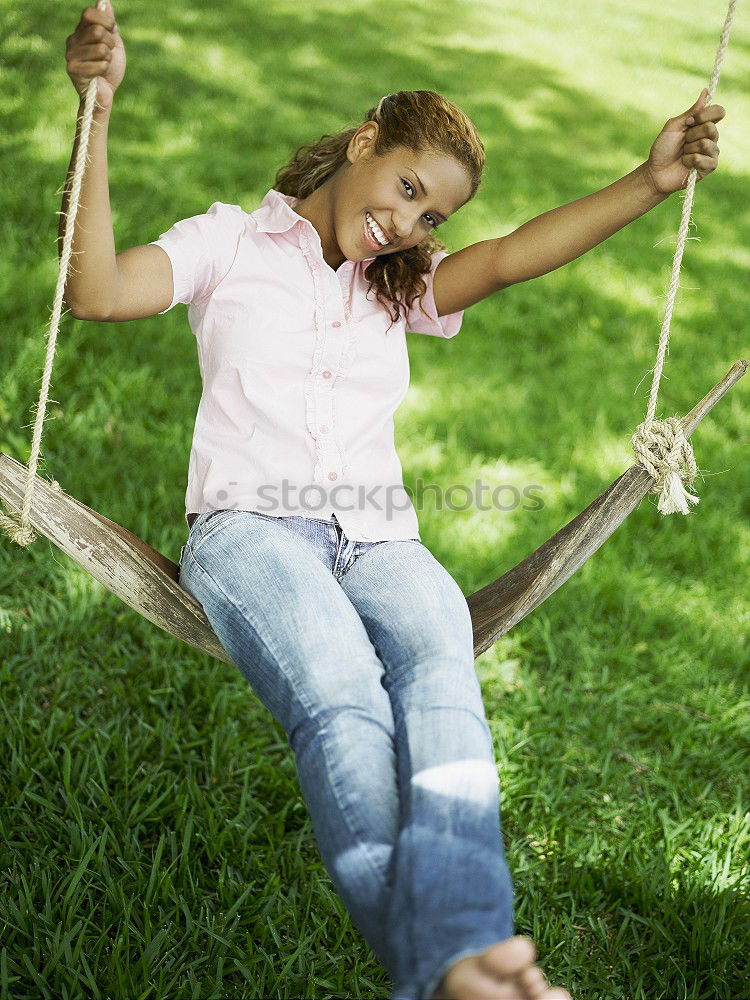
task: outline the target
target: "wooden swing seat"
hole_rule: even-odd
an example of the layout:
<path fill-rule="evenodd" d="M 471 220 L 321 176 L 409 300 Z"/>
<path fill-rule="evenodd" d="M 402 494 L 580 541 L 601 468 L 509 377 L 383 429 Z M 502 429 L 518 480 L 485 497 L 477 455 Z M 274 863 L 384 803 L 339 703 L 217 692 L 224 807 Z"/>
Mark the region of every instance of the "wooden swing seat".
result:
<path fill-rule="evenodd" d="M 46 537 L 132 609 L 168 633 L 225 663 L 233 662 L 214 633 L 200 603 L 178 584 L 178 565 L 128 530 L 77 500 L 37 474 L 29 520 L 36 531 Z M 520 563 L 467 598 L 473 625 L 475 658 L 488 649 L 515 624 L 550 596 L 602 545 L 652 488 L 652 476 L 637 463 L 627 470 L 579 514 Z M 682 421 L 685 437 L 689 438 L 696 426 L 725 393 L 746 373 L 749 361 L 740 359 Z M 8 509 L 19 510 L 28 474 L 27 467 L 0 451 L 0 498 Z"/>

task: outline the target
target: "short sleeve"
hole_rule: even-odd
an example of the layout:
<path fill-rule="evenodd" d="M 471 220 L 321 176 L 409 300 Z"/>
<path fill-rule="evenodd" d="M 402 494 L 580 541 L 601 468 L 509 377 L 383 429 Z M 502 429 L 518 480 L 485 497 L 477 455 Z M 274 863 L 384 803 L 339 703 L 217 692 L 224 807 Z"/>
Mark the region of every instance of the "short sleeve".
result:
<path fill-rule="evenodd" d="M 422 275 L 427 287 L 422 300 L 418 296 L 413 302 L 411 308 L 407 310 L 406 319 L 406 330 L 440 337 L 449 338 L 455 336 L 459 331 L 462 324 L 464 310 L 438 317 L 434 298 L 433 283 L 435 271 L 440 261 L 450 255 L 444 251 L 435 251 L 432 255 L 432 264 L 430 272 Z M 422 311 L 422 307 L 428 315 L 429 319 Z"/>
<path fill-rule="evenodd" d="M 177 304 L 187 304 L 210 295 L 230 270 L 235 258 L 240 237 L 244 229 L 245 215 L 240 206 L 214 202 L 206 213 L 193 216 L 177 222 L 150 244 L 162 247 L 171 259 L 173 277 L 173 301 L 161 314 L 167 312 Z"/>

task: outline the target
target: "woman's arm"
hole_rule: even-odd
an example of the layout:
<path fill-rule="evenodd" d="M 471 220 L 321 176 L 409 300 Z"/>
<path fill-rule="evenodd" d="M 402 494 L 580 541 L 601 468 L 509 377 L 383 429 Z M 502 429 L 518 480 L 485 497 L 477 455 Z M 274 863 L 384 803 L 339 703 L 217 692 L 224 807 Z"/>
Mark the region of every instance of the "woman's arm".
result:
<path fill-rule="evenodd" d="M 78 318 L 103 319 L 109 307 L 109 300 L 117 284 L 118 274 L 109 192 L 107 157 L 107 139 L 110 111 L 96 109 L 93 116 L 87 152 L 88 162 L 83 176 L 72 244 L 72 253 L 65 290 L 65 300 L 73 315 Z M 64 227 L 69 206 L 70 190 L 79 141 L 83 110 L 83 100 L 78 113 L 76 136 L 61 208 L 58 239 L 58 257 L 62 254 Z"/>
<path fill-rule="evenodd" d="M 83 177 L 72 245 L 72 254 L 65 289 L 65 302 L 75 318 L 103 322 L 123 322 L 155 315 L 168 307 L 173 298 L 173 277 L 170 259 L 162 248 L 150 245 L 131 247 L 116 253 L 109 193 L 107 154 L 107 137 L 111 108 L 94 110 L 87 154 L 87 166 Z M 62 254 L 65 219 L 69 206 L 69 194 L 80 135 L 83 106 L 81 101 L 76 134 L 61 211 L 58 239 L 58 257 Z"/>
<path fill-rule="evenodd" d="M 433 284 L 434 295 L 439 317 L 466 308 L 513 284 L 547 273 L 582 255 L 686 185 L 691 168 L 697 168 L 699 180 L 718 166 L 717 123 L 725 116 L 725 111 L 719 104 L 699 109 L 707 92 L 705 88 L 695 105 L 684 114 L 668 120 L 651 148 L 649 159 L 625 176 L 602 190 L 545 213 L 525 224 L 507 236 L 478 242 L 445 257 L 436 268 Z"/>
<path fill-rule="evenodd" d="M 71 248 L 71 255 L 64 294 L 67 305 L 76 318 L 100 319 L 107 314 L 118 277 L 108 181 L 107 144 L 109 121 L 115 93 L 124 76 L 126 63 L 124 44 L 116 24 L 111 0 L 107 0 L 105 11 L 95 6 L 84 8 L 76 29 L 66 40 L 66 70 L 79 96 L 79 105 L 74 145 L 63 195 L 58 234 L 58 256 L 62 255 L 65 228 L 87 94 L 92 79 L 96 79 L 96 99 L 87 148 L 87 161 L 82 180 Z"/>
<path fill-rule="evenodd" d="M 577 258 L 666 199 L 669 195 L 655 190 L 644 163 L 625 176 L 601 190 L 545 213 L 526 223 L 500 241 L 497 263 L 500 279 L 504 285 L 525 281 L 552 271 Z"/>
<path fill-rule="evenodd" d="M 692 167 L 698 168 L 699 180 L 718 166 L 717 130 L 715 123 L 724 117 L 725 111 L 719 104 L 698 110 L 707 92 L 705 88 L 695 105 L 683 114 L 667 121 L 652 147 L 648 160 L 608 187 L 541 215 L 500 240 L 497 258 L 498 276 L 503 285 L 524 281 L 556 269 L 583 254 L 666 199 L 671 193 L 684 187 Z"/>

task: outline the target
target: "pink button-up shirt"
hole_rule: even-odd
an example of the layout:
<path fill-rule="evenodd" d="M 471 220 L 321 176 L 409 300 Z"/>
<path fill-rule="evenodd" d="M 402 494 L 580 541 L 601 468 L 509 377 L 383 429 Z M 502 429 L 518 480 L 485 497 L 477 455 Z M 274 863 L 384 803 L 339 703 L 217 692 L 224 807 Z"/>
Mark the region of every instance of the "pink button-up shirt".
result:
<path fill-rule="evenodd" d="M 388 329 L 391 317 L 369 289 L 363 272 L 373 258 L 345 262 L 335 271 L 323 260 L 321 240 L 313 224 L 293 211 L 298 200 L 270 188 L 257 210 L 248 214 L 239 206 L 215 201 L 205 213 L 179 221 L 153 242 L 167 252 L 173 268 L 174 298 L 167 311 L 179 303 L 188 305 L 188 321 L 196 338 L 203 389 L 197 413 L 189 462 L 185 515 L 221 508 L 256 510 L 275 516 L 337 517 L 348 538 L 367 541 L 420 538 L 416 512 L 403 484 L 402 468 L 394 443 L 394 414 L 407 391 L 410 373 L 405 331 L 450 338 L 459 332 L 464 311 L 437 318 L 432 286 L 435 269 L 447 253 L 434 252 L 423 303 L 427 319 L 417 298 L 407 315 Z"/>

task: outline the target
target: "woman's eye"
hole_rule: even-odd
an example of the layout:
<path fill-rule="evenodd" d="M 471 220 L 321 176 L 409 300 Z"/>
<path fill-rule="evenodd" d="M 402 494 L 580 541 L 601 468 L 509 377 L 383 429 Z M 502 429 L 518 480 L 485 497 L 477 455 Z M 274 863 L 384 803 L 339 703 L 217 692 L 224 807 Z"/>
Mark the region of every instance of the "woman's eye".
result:
<path fill-rule="evenodd" d="M 426 212 L 426 216 L 432 220 L 432 228 L 436 229 L 439 225 L 433 217 Z M 406 179 L 402 178 L 402 183 L 408 186 L 411 192 L 415 191 L 413 187 Z"/>

